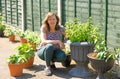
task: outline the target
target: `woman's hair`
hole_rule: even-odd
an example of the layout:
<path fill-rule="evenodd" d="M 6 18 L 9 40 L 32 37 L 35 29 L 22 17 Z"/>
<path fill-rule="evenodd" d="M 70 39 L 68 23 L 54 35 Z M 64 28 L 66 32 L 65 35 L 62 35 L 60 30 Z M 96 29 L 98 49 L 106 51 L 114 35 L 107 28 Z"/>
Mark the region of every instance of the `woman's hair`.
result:
<path fill-rule="evenodd" d="M 47 30 L 50 31 L 50 27 L 48 23 L 48 18 L 54 15 L 55 15 L 55 16 L 57 20 L 56 27 L 55 25 L 55 30 L 59 30 L 60 29 L 59 22 L 59 18 L 56 13 L 52 12 L 48 12 L 48 13 L 44 19 L 42 23 L 43 25 L 43 26 L 47 27 Z"/>

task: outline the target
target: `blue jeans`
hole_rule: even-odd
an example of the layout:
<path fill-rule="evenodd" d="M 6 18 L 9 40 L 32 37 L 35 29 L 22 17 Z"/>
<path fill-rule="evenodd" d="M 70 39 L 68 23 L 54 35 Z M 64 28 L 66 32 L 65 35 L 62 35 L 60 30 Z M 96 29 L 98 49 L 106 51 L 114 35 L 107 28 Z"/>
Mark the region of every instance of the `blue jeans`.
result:
<path fill-rule="evenodd" d="M 53 44 L 47 44 L 47 45 L 40 49 L 37 53 L 40 59 L 45 60 L 47 66 L 51 66 L 50 65 L 51 60 L 53 62 L 60 62 L 65 61 L 66 57 L 67 57 L 65 53 L 65 52 L 60 49 L 56 49 Z"/>

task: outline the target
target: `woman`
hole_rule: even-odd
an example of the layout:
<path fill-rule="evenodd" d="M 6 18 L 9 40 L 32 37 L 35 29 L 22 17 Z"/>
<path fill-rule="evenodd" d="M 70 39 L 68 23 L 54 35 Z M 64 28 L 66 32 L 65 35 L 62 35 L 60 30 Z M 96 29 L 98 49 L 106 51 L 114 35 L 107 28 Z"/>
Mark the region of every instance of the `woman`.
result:
<path fill-rule="evenodd" d="M 42 41 L 40 45 L 40 50 L 38 52 L 39 59 L 40 57 L 43 61 L 44 59 L 46 63 L 45 75 L 49 76 L 50 75 L 52 74 L 51 69 L 52 68 L 56 68 L 54 62 L 61 62 L 65 60 L 66 58 L 66 54 L 61 50 L 65 47 L 63 42 L 62 41 L 62 36 L 65 35 L 64 31 L 64 27 L 60 25 L 59 24 L 59 20 L 58 16 L 54 13 L 53 12 L 49 12 L 43 21 L 43 23 L 41 27 L 40 32 L 41 36 L 40 36 Z"/>

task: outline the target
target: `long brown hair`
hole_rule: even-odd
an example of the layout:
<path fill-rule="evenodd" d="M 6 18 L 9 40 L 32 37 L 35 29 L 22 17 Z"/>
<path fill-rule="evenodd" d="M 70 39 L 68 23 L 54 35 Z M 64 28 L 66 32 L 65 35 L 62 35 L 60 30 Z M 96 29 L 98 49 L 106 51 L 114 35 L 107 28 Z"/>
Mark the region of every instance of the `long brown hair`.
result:
<path fill-rule="evenodd" d="M 50 27 L 48 23 L 48 18 L 51 16 L 55 15 L 55 16 L 57 20 L 56 27 L 55 25 L 55 30 L 59 30 L 60 26 L 59 25 L 59 18 L 56 13 L 52 12 L 48 12 L 48 13 L 44 19 L 42 23 L 43 25 L 43 26 L 47 27 L 47 30 L 50 31 Z"/>

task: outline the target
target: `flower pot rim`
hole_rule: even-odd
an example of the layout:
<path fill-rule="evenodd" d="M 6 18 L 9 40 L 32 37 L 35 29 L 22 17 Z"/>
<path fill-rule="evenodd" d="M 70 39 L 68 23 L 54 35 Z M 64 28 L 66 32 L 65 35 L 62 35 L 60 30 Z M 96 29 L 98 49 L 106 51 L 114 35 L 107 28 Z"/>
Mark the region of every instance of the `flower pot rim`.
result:
<path fill-rule="evenodd" d="M 90 59 L 101 61 L 106 61 L 102 59 L 98 59 L 90 55 L 94 54 L 98 54 L 96 52 L 92 52 L 88 54 L 87 53 L 87 57 Z M 115 59 L 109 59 L 111 60 L 107 60 L 110 61 Z"/>
<path fill-rule="evenodd" d="M 74 42 L 72 43 L 71 44 L 71 45 L 80 46 L 87 46 L 85 45 L 90 46 L 95 44 L 91 44 L 90 42 Z"/>
<path fill-rule="evenodd" d="M 7 63 L 10 65 L 19 65 L 24 63 Z"/>

